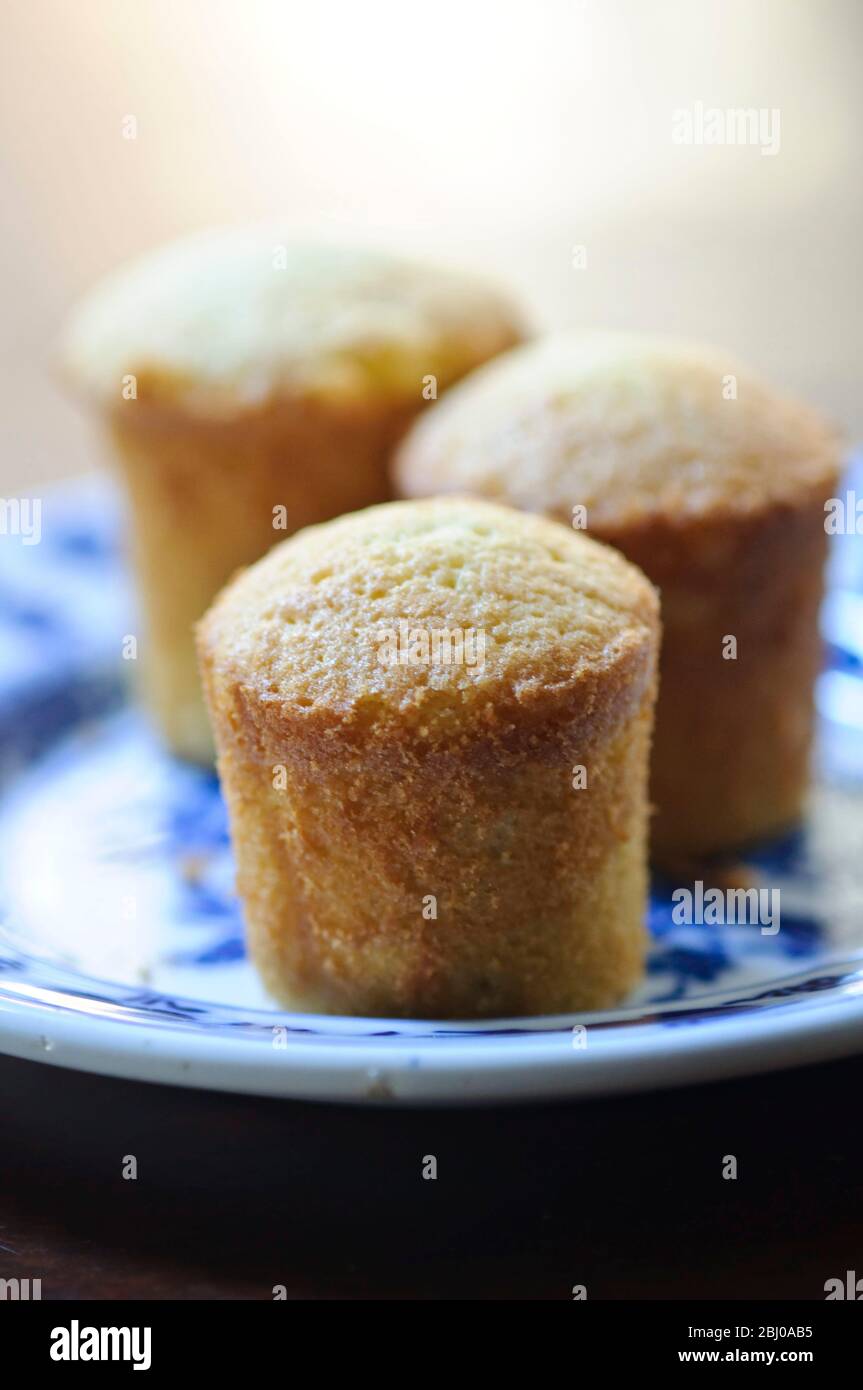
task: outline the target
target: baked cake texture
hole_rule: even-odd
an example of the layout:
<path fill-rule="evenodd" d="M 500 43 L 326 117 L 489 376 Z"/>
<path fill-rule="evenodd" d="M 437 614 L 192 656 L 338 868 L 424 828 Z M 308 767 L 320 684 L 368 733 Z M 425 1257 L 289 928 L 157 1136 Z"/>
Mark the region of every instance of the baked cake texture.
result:
<path fill-rule="evenodd" d="M 725 849 L 780 830 L 797 820 L 804 801 L 813 724 L 813 685 L 820 657 L 817 621 L 826 544 L 823 505 L 837 487 L 840 458 L 836 436 L 811 409 L 776 394 L 726 354 L 699 346 L 635 335 L 557 336 L 515 349 L 472 375 L 411 430 L 397 454 L 395 478 L 403 496 L 470 492 L 585 528 L 638 564 L 661 591 L 663 627 L 660 690 L 652 766 L 653 844 L 658 859 L 672 861 Z"/>
<path fill-rule="evenodd" d="M 71 323 L 63 353 L 66 372 L 103 418 L 131 501 L 132 542 L 146 628 L 141 662 L 145 687 L 166 736 L 177 752 L 204 761 L 213 755 L 199 687 L 192 628 L 214 595 L 236 568 L 257 559 L 286 533 L 389 497 L 389 453 L 410 420 L 451 383 L 521 337 L 517 316 L 504 299 L 469 277 L 417 265 L 371 251 L 297 245 L 276 227 L 204 233 L 161 250 L 107 278 L 82 305 Z"/>
<path fill-rule="evenodd" d="M 479 501 L 451 498 L 380 506 L 312 528 L 282 543 L 226 587 L 199 627 L 199 652 L 229 812 L 251 953 L 270 992 L 287 1005 L 335 1013 L 430 1017 L 506 1016 L 602 1007 L 620 999 L 641 975 L 645 946 L 647 774 L 659 642 L 657 596 L 641 573 L 610 548 L 552 522 Z"/>

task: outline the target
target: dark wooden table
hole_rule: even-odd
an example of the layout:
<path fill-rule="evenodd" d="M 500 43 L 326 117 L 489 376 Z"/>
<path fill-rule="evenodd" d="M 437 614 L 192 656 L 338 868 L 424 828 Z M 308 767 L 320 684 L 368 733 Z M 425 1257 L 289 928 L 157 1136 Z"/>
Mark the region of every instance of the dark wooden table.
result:
<path fill-rule="evenodd" d="M 573 1284 L 586 1284 L 589 1298 L 823 1299 L 824 1280 L 863 1267 L 863 1127 L 860 1122 L 863 1058 L 746 1080 L 586 1103 L 513 1109 L 431 1110 L 358 1109 L 243 1098 L 122 1082 L 1 1058 L 0 1083 L 0 1277 L 41 1278 L 43 1298 L 270 1299 L 276 1284 L 296 1298 L 570 1299 Z M 722 1178 L 724 1155 L 738 1158 L 737 1181 Z M 437 1156 L 438 1178 L 422 1179 L 425 1155 Z M 121 1177 L 126 1155 L 137 1157 L 137 1181 Z"/>

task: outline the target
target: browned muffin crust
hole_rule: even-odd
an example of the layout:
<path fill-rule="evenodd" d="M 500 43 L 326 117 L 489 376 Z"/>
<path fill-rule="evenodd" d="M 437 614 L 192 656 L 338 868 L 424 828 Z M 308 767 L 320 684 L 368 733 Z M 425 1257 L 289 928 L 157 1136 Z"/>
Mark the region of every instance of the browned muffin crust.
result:
<path fill-rule="evenodd" d="M 113 273 L 92 292 L 73 317 L 64 344 L 64 369 L 79 391 L 96 405 L 109 430 L 112 450 L 131 500 L 133 546 L 146 629 L 140 650 L 143 682 L 162 729 L 175 751 L 201 762 L 213 756 L 199 685 L 191 628 L 236 567 L 253 562 L 287 533 L 390 497 L 389 465 L 392 449 L 409 422 L 461 376 L 522 337 L 520 318 L 503 296 L 472 277 L 365 249 L 299 244 L 278 227 L 226 229 L 184 239 Z"/>
<path fill-rule="evenodd" d="M 839 454 L 836 437 L 812 410 L 777 395 L 732 359 L 714 350 L 661 340 L 609 335 L 552 339 L 516 349 L 474 374 L 411 431 L 396 455 L 396 478 L 403 495 L 469 491 L 578 525 L 618 548 L 656 583 L 662 594 L 664 636 L 652 775 L 654 852 L 662 861 L 727 849 L 780 830 L 801 815 L 813 725 L 812 689 L 819 658 L 817 616 L 825 552 L 824 503 L 838 486 Z"/>
<path fill-rule="evenodd" d="M 231 816 L 252 952 L 271 991 L 291 1003 L 346 1012 L 468 1016 L 598 1006 L 620 997 L 639 975 L 644 949 L 646 770 L 655 687 L 658 628 L 656 595 L 642 576 L 613 552 L 554 524 L 467 499 L 384 506 L 307 531 L 277 549 L 227 588 L 200 626 L 199 649 Z M 486 636 L 483 664 L 382 664 L 381 639 L 404 623 L 412 630 L 473 630 Z M 588 788 L 573 790 L 573 765 L 586 765 Z M 437 904 L 435 921 L 423 919 L 423 902 L 430 894 Z"/>

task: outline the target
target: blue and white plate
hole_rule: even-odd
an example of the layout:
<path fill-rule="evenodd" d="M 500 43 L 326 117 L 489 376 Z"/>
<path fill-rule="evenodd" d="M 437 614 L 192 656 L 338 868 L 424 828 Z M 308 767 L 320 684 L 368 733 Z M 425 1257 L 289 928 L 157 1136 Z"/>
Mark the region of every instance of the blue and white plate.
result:
<path fill-rule="evenodd" d="M 41 542 L 0 535 L 0 1049 L 16 1056 L 124 1077 L 245 1092 L 332 1100 L 454 1103 L 521 1100 L 626 1090 L 730 1076 L 863 1050 L 863 539 L 844 537 L 835 546 L 824 624 L 829 663 L 819 685 L 820 743 L 810 814 L 798 833 L 749 857 L 750 884 L 780 890 L 781 927 L 676 925 L 668 886 L 656 885 L 650 908 L 652 943 L 646 984 L 621 1008 L 598 1014 L 471 1023 L 382 1020 L 285 1013 L 267 1001 L 246 958 L 223 803 L 215 777 L 167 758 L 125 694 L 124 637 L 137 629 L 119 547 L 116 502 L 107 485 L 87 481 L 43 498 Z"/>

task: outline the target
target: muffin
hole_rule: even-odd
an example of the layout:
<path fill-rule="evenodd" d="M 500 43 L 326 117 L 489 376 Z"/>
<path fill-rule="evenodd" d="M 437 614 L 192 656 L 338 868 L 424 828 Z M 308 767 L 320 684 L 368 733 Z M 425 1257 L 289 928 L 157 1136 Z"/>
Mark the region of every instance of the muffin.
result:
<path fill-rule="evenodd" d="M 650 583 L 615 551 L 551 522 L 468 498 L 382 505 L 308 530 L 278 546 L 226 588 L 199 627 L 199 652 L 229 812 L 251 954 L 270 993 L 288 1006 L 346 1014 L 433 1017 L 517 1015 L 603 1007 L 619 1000 L 641 975 L 645 945 L 647 774 L 658 652 L 658 601 Z"/>
<path fill-rule="evenodd" d="M 839 457 L 836 439 L 817 416 L 801 404 L 781 398 L 722 353 L 700 347 L 634 336 L 556 337 L 517 349 L 475 374 L 414 428 L 397 454 L 396 475 L 403 496 L 466 491 L 563 521 L 615 546 L 644 570 L 661 591 L 663 626 L 660 690 L 652 764 L 653 844 L 657 859 L 668 864 L 743 844 L 791 825 L 802 812 L 813 723 L 813 684 L 819 663 L 818 613 L 825 551 L 824 502 L 837 486 Z"/>
<path fill-rule="evenodd" d="M 510 305 L 474 280 L 368 251 L 294 245 L 271 229 L 233 230 L 191 237 L 123 269 L 104 282 L 76 314 L 63 354 L 68 375 L 99 409 L 130 498 L 133 556 L 141 593 L 145 633 L 142 655 L 144 687 L 166 737 L 177 753 L 202 761 L 213 756 L 194 654 L 193 625 L 233 570 L 258 558 L 288 532 L 389 497 L 388 455 L 407 424 L 438 392 L 521 336 Z"/>

